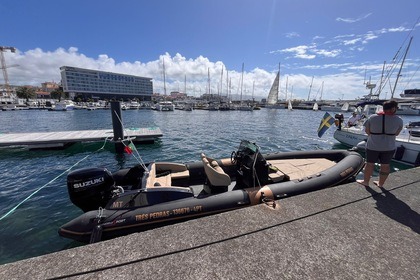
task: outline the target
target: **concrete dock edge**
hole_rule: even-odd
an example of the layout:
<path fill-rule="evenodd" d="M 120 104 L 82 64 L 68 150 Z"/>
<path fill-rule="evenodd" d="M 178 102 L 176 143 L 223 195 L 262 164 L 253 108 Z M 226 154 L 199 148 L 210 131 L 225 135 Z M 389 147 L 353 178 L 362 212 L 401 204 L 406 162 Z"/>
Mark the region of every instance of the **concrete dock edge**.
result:
<path fill-rule="evenodd" d="M 419 279 L 420 269 L 420 167 L 391 173 L 384 190 L 373 186 L 366 188 L 356 183 L 350 183 L 331 188 L 279 200 L 280 207 L 273 209 L 265 204 L 211 216 L 161 228 L 24 260 L 0 266 L 0 279 L 194 279 Z"/>

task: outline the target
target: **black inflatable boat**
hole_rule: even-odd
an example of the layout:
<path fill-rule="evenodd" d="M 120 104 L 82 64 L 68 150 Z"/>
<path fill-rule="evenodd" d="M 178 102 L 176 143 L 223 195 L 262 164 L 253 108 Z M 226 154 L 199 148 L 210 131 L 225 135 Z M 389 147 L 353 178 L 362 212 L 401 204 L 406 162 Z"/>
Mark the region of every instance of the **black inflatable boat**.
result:
<path fill-rule="evenodd" d="M 139 165 L 129 169 L 124 169 L 112 174 L 105 168 L 88 168 L 76 170 L 69 174 L 67 180 L 68 191 L 71 201 L 85 212 L 80 216 L 62 226 L 59 230 L 59 235 L 79 241 L 91 243 L 190 219 L 254 205 L 268 201 L 272 202 L 283 197 L 334 186 L 355 177 L 364 165 L 364 160 L 358 153 L 344 150 L 326 150 L 285 152 L 262 155 L 256 144 L 243 140 L 237 151 L 232 152 L 231 157 L 217 160 L 201 154 L 201 161 L 183 164 L 166 162 L 155 162 L 148 164 L 146 169 Z"/>

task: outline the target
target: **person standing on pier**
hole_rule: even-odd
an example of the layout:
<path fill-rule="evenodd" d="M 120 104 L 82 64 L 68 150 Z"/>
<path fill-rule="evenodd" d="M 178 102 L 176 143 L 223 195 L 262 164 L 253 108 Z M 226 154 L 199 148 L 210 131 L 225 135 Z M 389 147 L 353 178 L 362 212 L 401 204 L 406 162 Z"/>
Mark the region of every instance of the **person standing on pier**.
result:
<path fill-rule="evenodd" d="M 403 127 L 403 121 L 400 117 L 395 115 L 398 107 L 398 102 L 392 100 L 390 101 L 386 101 L 383 105 L 383 112 L 370 116 L 364 124 L 366 134 L 367 132 L 368 137 L 366 145 L 366 165 L 364 169 L 364 180 L 357 180 L 358 183 L 368 187 L 370 180 L 374 170 L 374 166 L 376 162 L 380 162 L 379 181 L 374 181 L 374 184 L 381 188 L 382 188 L 390 172 L 390 164 L 396 149 L 396 137 L 401 131 Z"/>

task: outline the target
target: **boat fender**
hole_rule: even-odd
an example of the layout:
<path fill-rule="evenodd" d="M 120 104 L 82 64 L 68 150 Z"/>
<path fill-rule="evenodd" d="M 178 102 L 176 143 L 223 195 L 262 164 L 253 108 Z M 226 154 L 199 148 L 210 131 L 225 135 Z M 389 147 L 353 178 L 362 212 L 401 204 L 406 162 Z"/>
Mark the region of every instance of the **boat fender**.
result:
<path fill-rule="evenodd" d="M 420 152 L 419 152 L 414 163 L 414 165 L 415 167 L 420 166 Z"/>
<path fill-rule="evenodd" d="M 366 148 L 366 141 L 363 141 L 359 142 L 356 146 L 357 149 L 360 150 L 365 150 Z"/>
<path fill-rule="evenodd" d="M 405 148 L 402 144 L 401 146 L 397 147 L 394 157 L 396 160 L 400 160 L 402 159 L 404 154 Z"/>

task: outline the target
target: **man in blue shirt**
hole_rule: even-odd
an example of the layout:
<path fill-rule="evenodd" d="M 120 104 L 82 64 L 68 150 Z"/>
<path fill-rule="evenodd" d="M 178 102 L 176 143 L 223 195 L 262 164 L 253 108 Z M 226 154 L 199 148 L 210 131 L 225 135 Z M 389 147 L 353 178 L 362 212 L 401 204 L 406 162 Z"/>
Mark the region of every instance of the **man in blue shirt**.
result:
<path fill-rule="evenodd" d="M 364 124 L 368 138 L 366 146 L 366 165 L 364 171 L 364 180 L 357 180 L 357 182 L 365 186 L 369 186 L 369 182 L 374 170 L 374 166 L 376 162 L 380 162 L 379 181 L 374 181 L 374 184 L 381 188 L 382 188 L 390 172 L 390 163 L 395 152 L 396 146 L 396 137 L 401 131 L 403 127 L 403 122 L 401 118 L 395 115 L 399 104 L 395 101 L 386 101 L 383 105 L 383 112 L 371 116 Z"/>

